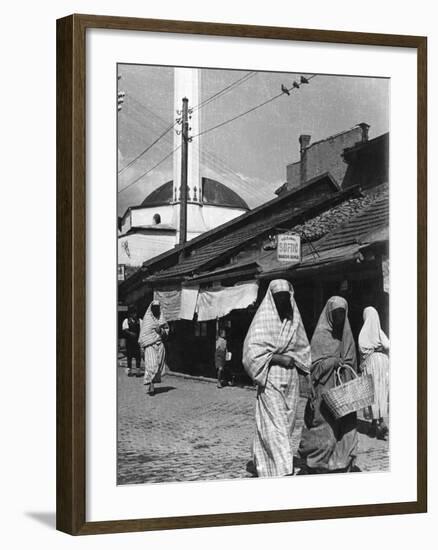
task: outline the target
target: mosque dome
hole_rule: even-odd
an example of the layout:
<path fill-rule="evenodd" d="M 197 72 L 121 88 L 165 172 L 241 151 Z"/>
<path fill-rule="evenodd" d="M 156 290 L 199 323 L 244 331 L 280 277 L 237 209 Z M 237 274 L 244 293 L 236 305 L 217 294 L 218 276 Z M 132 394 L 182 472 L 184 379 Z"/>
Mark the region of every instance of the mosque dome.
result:
<path fill-rule="evenodd" d="M 202 202 L 207 205 L 238 208 L 245 210 L 249 210 L 247 203 L 234 191 L 225 185 L 215 180 L 205 177 L 202 178 L 203 200 Z M 173 180 L 170 180 L 153 191 L 142 201 L 141 206 L 145 207 L 169 204 L 173 202 Z"/>

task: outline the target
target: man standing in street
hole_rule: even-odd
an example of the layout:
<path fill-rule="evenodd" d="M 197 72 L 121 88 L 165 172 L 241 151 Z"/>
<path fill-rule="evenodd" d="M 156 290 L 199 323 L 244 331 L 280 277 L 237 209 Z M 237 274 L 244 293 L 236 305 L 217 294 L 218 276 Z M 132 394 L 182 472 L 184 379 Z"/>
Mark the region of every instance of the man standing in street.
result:
<path fill-rule="evenodd" d="M 122 328 L 123 334 L 126 340 L 127 366 L 127 372 L 128 376 L 141 375 L 141 353 L 138 341 L 140 330 L 140 322 L 135 305 L 130 305 L 128 308 L 128 317 L 123 321 Z M 135 373 L 132 368 L 132 360 L 135 359 Z"/>

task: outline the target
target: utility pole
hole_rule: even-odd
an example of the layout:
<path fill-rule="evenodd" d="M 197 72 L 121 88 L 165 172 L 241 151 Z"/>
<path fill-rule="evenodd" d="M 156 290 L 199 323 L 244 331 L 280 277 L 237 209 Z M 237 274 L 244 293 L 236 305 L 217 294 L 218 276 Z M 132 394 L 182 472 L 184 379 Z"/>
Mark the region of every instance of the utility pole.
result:
<path fill-rule="evenodd" d="M 180 199 L 180 219 L 179 244 L 182 245 L 187 241 L 187 188 L 188 166 L 188 151 L 189 133 L 188 110 L 188 100 L 185 96 L 182 101 L 182 105 L 181 122 L 182 126 L 181 133 L 181 176 Z"/>

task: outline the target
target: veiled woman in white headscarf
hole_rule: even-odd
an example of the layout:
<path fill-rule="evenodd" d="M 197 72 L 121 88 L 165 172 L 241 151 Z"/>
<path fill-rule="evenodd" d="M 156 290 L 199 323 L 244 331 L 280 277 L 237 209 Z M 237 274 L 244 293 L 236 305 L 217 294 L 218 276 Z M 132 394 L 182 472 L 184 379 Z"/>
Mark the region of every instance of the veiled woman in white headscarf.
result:
<path fill-rule="evenodd" d="M 256 430 L 253 445 L 253 456 L 256 472 L 259 477 L 292 475 L 293 471 L 292 433 L 295 423 L 299 393 L 298 368 L 305 373 L 309 372 L 311 361 L 309 344 L 298 308 L 295 302 L 292 284 L 285 280 L 275 280 L 270 283 L 266 294 L 252 322 L 244 342 L 243 355 L 243 364 L 247 373 L 258 386 L 256 410 Z"/>
<path fill-rule="evenodd" d="M 344 365 L 350 367 L 356 372 L 357 366 L 356 349 L 348 318 L 348 303 L 343 297 L 333 296 L 327 302 L 321 314 L 311 341 L 312 364 L 311 369 L 311 382 L 314 394 L 308 401 L 305 413 L 305 425 L 303 429 L 299 450 L 299 456 L 306 461 L 303 473 L 320 473 L 356 470 L 355 462 L 358 441 L 357 430 L 357 416 L 355 412 L 338 419 L 334 417 L 322 398 L 322 394 L 336 385 L 337 368 Z M 354 376 L 349 369 L 342 369 L 343 380 L 348 381 Z"/>
<path fill-rule="evenodd" d="M 169 329 L 168 325 L 162 313 L 159 301 L 155 300 L 149 306 L 143 319 L 138 341 L 144 355 L 145 365 L 144 383 L 148 388 L 148 394 L 154 395 L 154 383 L 161 383 L 161 375 L 165 367 L 165 349 L 163 339 L 167 336 Z"/>
<path fill-rule="evenodd" d="M 374 403 L 371 407 L 372 415 L 372 426 L 369 435 L 376 436 L 381 439 L 386 439 L 388 432 L 388 428 L 385 423 L 384 418 L 388 416 L 389 378 L 389 359 L 388 357 L 390 344 L 388 338 L 381 328 L 378 312 L 372 307 L 368 307 L 364 309 L 363 316 L 364 323 L 359 336 L 359 348 L 361 363 L 361 370 L 373 376 L 375 392 L 375 399 Z"/>

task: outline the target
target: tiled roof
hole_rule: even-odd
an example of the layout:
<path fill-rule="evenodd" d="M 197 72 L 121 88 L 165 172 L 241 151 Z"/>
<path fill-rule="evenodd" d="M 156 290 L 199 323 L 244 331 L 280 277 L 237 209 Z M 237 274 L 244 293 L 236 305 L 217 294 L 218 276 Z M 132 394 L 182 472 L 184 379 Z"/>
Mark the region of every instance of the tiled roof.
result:
<path fill-rule="evenodd" d="M 261 264 L 264 274 L 275 273 L 280 270 L 289 269 L 302 269 L 312 266 L 341 261 L 359 251 L 361 245 L 373 242 L 388 240 L 389 210 L 389 191 L 387 185 L 378 187 L 371 193 L 360 197 L 351 199 L 333 207 L 302 225 L 292 228 L 307 238 L 303 241 L 302 260 L 301 264 L 289 264 L 277 261 L 276 251 L 272 251 L 262 259 Z M 305 241 L 312 241 L 312 247 Z"/>
<path fill-rule="evenodd" d="M 315 244 L 316 249 L 319 251 L 330 249 L 357 243 L 363 243 L 370 234 L 379 232 L 381 230 L 388 227 L 389 223 L 389 191 L 386 185 L 382 189 L 371 195 L 365 195 L 364 200 L 357 214 L 343 223 L 335 230 L 331 232 Z"/>
<path fill-rule="evenodd" d="M 306 241 L 312 241 L 314 247 L 319 253 L 326 250 L 340 248 L 357 243 L 361 243 L 363 238 L 373 232 L 379 231 L 388 226 L 389 206 L 388 190 L 387 186 L 382 186 L 371 193 L 357 197 L 349 198 L 335 205 L 300 225 L 293 225 L 293 219 L 297 219 L 308 211 L 310 206 L 294 209 L 293 205 L 284 212 L 275 213 L 253 221 L 245 227 L 236 230 L 198 248 L 194 253 L 175 265 L 161 271 L 150 277 L 149 281 L 177 278 L 205 271 L 220 257 L 267 233 L 275 228 L 286 226 L 292 227 L 304 237 L 303 244 L 303 260 L 302 265 L 306 262 L 306 254 L 311 262 L 315 254 Z M 321 201 L 316 198 L 311 206 L 323 205 L 328 199 Z M 276 250 L 271 254 L 271 261 L 276 264 Z M 266 266 L 266 257 L 263 262 Z"/>
<path fill-rule="evenodd" d="M 322 181 L 330 184 L 334 193 L 340 191 L 330 174 L 326 173 L 311 180 L 284 194 L 280 197 L 276 197 L 267 202 L 252 209 L 251 210 L 192 239 L 183 245 L 179 245 L 174 248 L 148 260 L 143 263 L 143 267 L 147 269 L 152 268 L 154 270 L 156 265 L 177 255 L 183 250 L 192 250 L 213 239 L 217 239 L 224 235 L 230 231 L 235 230 L 260 218 L 260 215 L 266 216 L 274 211 L 277 211 L 278 207 L 288 201 L 300 201 L 302 196 L 307 193 Z"/>
<path fill-rule="evenodd" d="M 321 209 L 352 195 L 337 192 L 323 199 L 315 197 L 307 202 L 305 206 L 301 205 L 294 207 L 292 203 L 288 208 L 281 212 L 273 213 L 258 217 L 245 226 L 230 232 L 196 249 L 194 253 L 176 264 L 148 278 L 150 281 L 185 276 L 203 270 L 220 256 L 224 255 L 267 233 L 275 228 L 293 225 L 293 221 L 297 222 L 303 215 L 307 217 L 312 208 Z"/>
<path fill-rule="evenodd" d="M 356 231 L 360 230 L 369 231 L 369 226 L 374 227 L 373 223 L 378 223 L 378 227 L 388 223 L 388 209 L 389 205 L 388 190 L 387 186 L 382 186 L 372 192 L 362 196 L 349 199 L 329 209 L 303 224 L 294 227 L 294 230 L 298 232 L 308 240 L 313 241 L 319 240 L 329 233 L 333 233 L 333 239 L 341 240 L 340 245 L 349 244 L 343 242 L 341 235 L 346 236 L 346 229 L 344 225 L 348 224 L 352 236 L 356 236 Z M 334 247 L 338 245 L 335 240 L 320 241 L 316 246 L 319 248 Z M 356 215 L 360 215 L 360 220 L 354 221 Z M 368 212 L 368 206 L 372 211 L 375 207 L 375 212 Z M 350 224 L 354 222 L 354 226 L 350 227 Z"/>
<path fill-rule="evenodd" d="M 286 210 L 290 204 L 302 204 L 313 191 L 317 196 L 321 191 L 317 189 L 323 184 L 326 188 L 325 196 L 335 197 L 335 200 L 344 200 L 348 196 L 357 195 L 357 189 L 352 188 L 342 194 L 330 174 L 327 173 L 310 180 L 304 184 L 273 199 L 231 220 L 192 239 L 183 245 L 178 245 L 174 248 L 145 261 L 142 266 L 127 279 L 120 284 L 118 288 L 119 293 L 122 297 L 143 286 L 147 279 L 151 281 L 157 276 L 167 277 L 168 270 L 175 266 L 175 272 L 170 272 L 169 276 L 177 277 L 181 274 L 190 273 L 191 267 L 196 268 L 203 266 L 202 258 L 213 259 L 220 251 L 224 253 L 231 247 L 240 246 L 245 240 L 253 236 L 253 227 L 257 226 L 261 220 L 267 220 L 281 209 Z M 179 256 L 184 253 L 188 254 L 192 251 L 196 251 L 196 260 L 192 257 L 188 257 L 177 265 Z M 276 219 L 273 225 L 286 222 Z M 290 217 L 290 210 L 287 210 L 286 223 Z M 243 230 L 251 226 L 251 231 Z M 236 234 L 236 242 L 232 236 Z M 217 244 L 209 246 L 213 242 Z"/>

